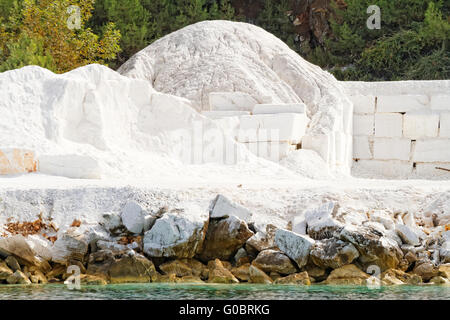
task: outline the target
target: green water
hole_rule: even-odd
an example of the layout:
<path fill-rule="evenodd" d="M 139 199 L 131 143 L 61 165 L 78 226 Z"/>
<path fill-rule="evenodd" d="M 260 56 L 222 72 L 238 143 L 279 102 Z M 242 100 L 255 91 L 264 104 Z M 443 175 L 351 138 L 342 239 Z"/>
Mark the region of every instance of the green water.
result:
<path fill-rule="evenodd" d="M 255 300 L 293 300 L 324 299 L 328 300 L 349 299 L 353 300 L 370 299 L 396 300 L 401 299 L 450 300 L 450 286 L 400 286 L 382 287 L 378 289 L 370 289 L 366 287 L 344 286 L 327 286 L 323 285 L 301 286 L 249 285 L 244 284 L 232 285 L 217 285 L 209 284 L 205 285 L 191 284 L 126 284 L 124 285 L 92 286 L 82 286 L 80 290 L 70 290 L 63 285 L 27 286 L 8 286 L 4 285 L 0 286 L 0 300 L 22 299 L 29 300 L 74 300 L 85 299 L 92 300 L 96 299 L 139 300 L 178 300 L 182 299 L 197 300 L 232 299 Z"/>

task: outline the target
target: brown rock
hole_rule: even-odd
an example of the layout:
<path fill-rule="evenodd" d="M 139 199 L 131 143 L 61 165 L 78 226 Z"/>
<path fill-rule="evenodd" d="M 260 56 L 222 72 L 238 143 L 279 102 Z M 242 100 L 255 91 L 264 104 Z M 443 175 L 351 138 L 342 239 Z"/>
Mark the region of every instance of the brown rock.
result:
<path fill-rule="evenodd" d="M 417 257 L 416 256 L 413 252 L 409 251 L 405 254 L 404 258 L 411 264 L 417 261 Z"/>
<path fill-rule="evenodd" d="M 439 271 L 439 275 L 450 280 L 450 263 L 446 263 L 448 264 L 443 264 L 439 266 L 438 271 Z"/>
<path fill-rule="evenodd" d="M 5 280 L 14 273 L 7 265 L 5 262 L 0 260 L 0 281 L 3 280 Z"/>
<path fill-rule="evenodd" d="M 167 262 L 159 266 L 160 270 L 165 274 L 175 274 L 177 277 L 192 276 L 193 274 L 191 267 L 184 263 L 179 260 L 172 260 L 174 261 Z"/>
<path fill-rule="evenodd" d="M 278 279 L 283 277 L 283 276 L 276 272 L 270 272 L 270 274 L 269 275 L 272 280 L 275 281 Z"/>
<path fill-rule="evenodd" d="M 418 275 L 426 282 L 430 280 L 432 278 L 439 275 L 439 271 L 437 267 L 435 267 L 433 263 L 428 260 L 424 260 L 426 261 L 418 261 L 415 266 L 413 270 L 413 273 Z"/>
<path fill-rule="evenodd" d="M 239 283 L 239 281 L 229 270 L 224 267 L 222 263 L 219 259 L 214 259 L 216 260 L 209 261 L 208 264 L 209 273 L 208 282 L 211 283 Z"/>
<path fill-rule="evenodd" d="M 10 284 L 27 284 L 25 285 L 31 284 L 31 282 L 27 276 L 22 272 L 19 270 L 18 270 L 15 272 L 6 279 L 7 283 Z"/>
<path fill-rule="evenodd" d="M 109 270 L 110 283 L 145 283 L 150 282 L 156 279 L 158 275 L 155 268 L 154 264 L 144 256 L 137 254 L 131 256 L 129 255 L 124 256 L 114 262 L 111 266 Z"/>
<path fill-rule="evenodd" d="M 316 266 L 312 264 L 308 264 L 305 268 L 308 273 L 308 275 L 314 279 L 314 280 L 319 282 L 324 280 L 327 278 L 327 274 L 326 270 L 323 269 Z"/>
<path fill-rule="evenodd" d="M 37 284 L 44 284 L 48 283 L 48 281 L 44 274 L 39 270 L 33 270 L 35 271 L 31 271 L 30 279 L 32 283 Z"/>
<path fill-rule="evenodd" d="M 107 280 L 102 277 L 90 275 L 83 274 L 80 276 L 80 280 L 81 284 L 88 285 L 106 285 L 108 284 Z"/>
<path fill-rule="evenodd" d="M 12 256 L 8 256 L 5 260 L 6 263 L 14 272 L 18 270 L 21 271 L 21 269 L 20 265 L 17 260 L 17 259 Z"/>
<path fill-rule="evenodd" d="M 52 269 L 52 270 L 45 275 L 47 279 L 53 279 L 57 278 L 59 279 L 63 279 L 65 278 L 64 275 L 66 274 L 67 268 L 66 266 L 60 264 L 56 264 Z"/>
<path fill-rule="evenodd" d="M 287 275 L 290 274 L 295 273 L 297 270 L 291 261 L 286 255 L 279 251 L 271 250 L 265 250 L 260 252 L 256 259 L 251 264 L 258 268 L 267 273 L 274 272 Z"/>
<path fill-rule="evenodd" d="M 273 281 L 265 272 L 258 268 L 252 265 L 249 268 L 249 274 L 251 283 L 260 284 L 271 284 L 274 282 Z"/>
<path fill-rule="evenodd" d="M 308 272 L 304 271 L 304 272 L 292 274 L 288 276 L 281 278 L 277 279 L 274 284 L 280 284 L 301 285 L 311 285 L 310 276 L 309 278 Z"/>
<path fill-rule="evenodd" d="M 232 269 L 231 271 L 234 276 L 241 281 L 247 282 L 250 281 L 250 276 L 249 271 L 250 267 L 250 263 L 248 263 Z"/>
<path fill-rule="evenodd" d="M 177 278 L 177 283 L 204 283 L 200 277 L 196 276 L 183 276 L 185 277 Z"/>
<path fill-rule="evenodd" d="M 431 279 L 430 279 L 429 283 L 430 283 L 437 285 L 442 285 L 450 283 L 449 280 L 443 277 L 439 276 L 436 276 Z"/>
<path fill-rule="evenodd" d="M 227 217 L 229 218 L 218 220 L 214 220 L 210 221 L 205 240 L 203 250 L 199 257 L 203 261 L 207 261 L 215 259 L 228 260 L 237 252 L 254 233 L 249 229 L 247 223 L 234 216 Z"/>
<path fill-rule="evenodd" d="M 192 271 L 193 276 L 199 277 L 205 281 L 208 277 L 209 270 L 208 269 L 204 264 L 199 261 L 195 259 L 180 259 L 180 261 L 190 267 Z"/>
<path fill-rule="evenodd" d="M 355 259 L 359 257 L 359 253 L 353 244 L 342 241 L 334 238 L 316 241 L 310 253 L 310 257 L 313 262 L 318 266 L 323 269 L 331 268 L 334 269 L 340 268 L 342 266 L 347 264 L 351 264 Z"/>
<path fill-rule="evenodd" d="M 274 240 L 275 238 L 275 233 L 277 229 L 277 227 L 269 223 L 266 227 L 266 231 L 264 232 L 258 232 L 251 237 L 247 240 L 247 244 L 254 248 L 255 249 L 259 252 L 264 250 L 273 249 L 277 249 L 277 247 Z"/>
<path fill-rule="evenodd" d="M 155 280 L 152 282 L 163 283 L 177 283 L 178 281 L 178 279 L 175 274 L 170 274 L 166 275 L 161 275 L 157 276 Z"/>
<path fill-rule="evenodd" d="M 239 258 L 236 262 L 236 267 L 242 266 L 243 265 L 251 263 L 250 257 L 248 256 L 243 257 Z"/>
<path fill-rule="evenodd" d="M 336 285 L 365 285 L 366 281 L 369 277 L 369 275 L 357 268 L 354 264 L 349 264 L 351 265 L 346 265 L 340 268 L 333 270 L 325 281 L 325 284 Z"/>
<path fill-rule="evenodd" d="M 359 252 L 360 256 L 358 260 L 365 268 L 371 265 L 376 265 L 383 271 L 393 268 L 395 270 L 403 257 L 403 253 L 396 242 L 384 236 L 378 231 L 371 227 L 361 226 L 356 227 L 354 226 L 347 226 L 341 231 L 340 236 L 341 240 L 352 243 Z"/>
<path fill-rule="evenodd" d="M 394 269 L 389 269 L 382 273 L 380 279 L 381 279 L 383 284 L 386 285 L 392 285 L 405 284 L 416 285 L 422 283 L 422 278 L 419 276 L 415 274 L 410 274 L 403 272 L 405 271 Z"/>

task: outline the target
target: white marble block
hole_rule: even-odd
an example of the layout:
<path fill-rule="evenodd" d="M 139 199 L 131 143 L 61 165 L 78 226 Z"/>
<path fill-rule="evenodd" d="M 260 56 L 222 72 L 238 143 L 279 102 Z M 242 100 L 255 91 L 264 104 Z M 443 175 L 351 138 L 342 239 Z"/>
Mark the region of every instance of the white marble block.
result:
<path fill-rule="evenodd" d="M 440 118 L 438 113 L 425 112 L 409 112 L 404 115 L 403 132 L 404 137 L 410 138 L 415 140 L 426 137 L 438 137 L 439 121 Z"/>
<path fill-rule="evenodd" d="M 375 137 L 402 137 L 403 125 L 403 115 L 399 113 L 380 113 L 375 115 Z"/>
<path fill-rule="evenodd" d="M 257 103 L 257 101 L 253 97 L 246 93 L 242 92 L 213 92 L 209 94 L 210 111 L 246 111 L 251 112 Z"/>
<path fill-rule="evenodd" d="M 397 138 L 374 138 L 374 158 L 380 160 L 403 160 L 407 161 L 410 159 L 411 145 L 411 140 L 407 139 Z"/>
<path fill-rule="evenodd" d="M 301 142 L 304 135 L 305 135 L 308 119 L 305 114 L 296 114 L 285 113 L 281 114 L 266 114 L 240 117 L 240 126 L 238 136 L 238 142 L 287 142 L 291 144 L 297 144 Z"/>

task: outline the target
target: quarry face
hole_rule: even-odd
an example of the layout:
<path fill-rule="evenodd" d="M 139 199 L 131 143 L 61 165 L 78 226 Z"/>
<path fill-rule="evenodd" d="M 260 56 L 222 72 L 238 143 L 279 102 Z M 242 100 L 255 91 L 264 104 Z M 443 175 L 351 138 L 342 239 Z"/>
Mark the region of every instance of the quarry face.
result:
<path fill-rule="evenodd" d="M 157 41 L 134 56 L 116 72 L 104 66 L 90 65 L 59 75 L 33 65 L 0 74 L 0 234 L 4 240 L 15 235 L 12 224 L 40 220 L 55 224 L 49 232 L 33 232 L 34 253 L 41 260 L 65 263 L 73 253 L 69 243 L 77 242 L 76 254 L 87 255 L 87 243 L 102 241 L 100 246 L 116 248 L 118 237 L 123 234 L 141 237 L 138 247 L 125 247 L 151 257 L 186 259 L 226 254 L 201 252 L 203 247 L 216 248 L 209 230 L 217 230 L 217 238 L 228 245 L 227 260 L 249 242 L 262 251 L 272 249 L 274 240 L 300 271 L 312 249 L 319 264 L 341 268 L 344 261 L 356 261 L 364 267 L 373 263 L 385 269 L 400 267 L 409 252 L 435 266 L 449 262 L 448 233 L 450 223 L 450 81 L 421 81 L 382 83 L 346 83 L 337 81 L 331 74 L 307 62 L 274 36 L 253 25 L 221 21 L 208 21 L 189 26 Z M 324 258 L 330 245 L 351 253 L 351 257 Z M 10 251 L 13 245 L 0 241 L 0 249 Z M 369 246 L 359 243 L 360 236 L 372 239 Z M 236 233 L 221 234 L 227 228 Z M 272 246 L 260 246 L 270 241 Z"/>

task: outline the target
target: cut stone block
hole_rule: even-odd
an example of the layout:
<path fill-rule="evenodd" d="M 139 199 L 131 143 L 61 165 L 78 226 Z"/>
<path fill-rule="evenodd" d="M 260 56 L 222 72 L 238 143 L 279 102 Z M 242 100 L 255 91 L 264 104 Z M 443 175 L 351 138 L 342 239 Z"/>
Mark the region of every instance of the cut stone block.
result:
<path fill-rule="evenodd" d="M 336 153 L 335 160 L 336 164 L 340 165 L 345 163 L 346 157 L 346 142 L 347 144 L 346 136 L 344 133 L 340 132 L 336 132 L 335 135 L 335 155 Z"/>
<path fill-rule="evenodd" d="M 332 150 L 335 149 L 330 146 L 335 143 L 331 135 L 323 134 L 321 135 L 306 135 L 303 139 L 302 144 L 302 148 L 315 151 L 319 154 L 326 163 L 330 164 L 333 155 Z"/>
<path fill-rule="evenodd" d="M 412 160 L 415 162 L 450 162 L 450 139 L 424 139 L 422 140 L 417 140 L 413 154 Z"/>
<path fill-rule="evenodd" d="M 379 178 L 404 179 L 408 177 L 412 174 L 413 164 L 410 162 L 394 160 L 387 161 L 377 160 L 358 160 L 360 161 L 353 163 L 352 174 L 357 177 L 368 178 Z"/>
<path fill-rule="evenodd" d="M 21 149 L 13 148 L 0 148 L 0 175 L 19 174 L 24 173 L 28 173 L 37 171 L 38 163 L 36 159 L 33 151 Z"/>
<path fill-rule="evenodd" d="M 350 100 L 353 102 L 354 108 L 354 112 L 360 114 L 373 114 L 375 111 L 375 97 L 373 96 L 368 96 L 359 95 L 355 96 L 349 96 Z"/>
<path fill-rule="evenodd" d="M 248 116 L 244 116 L 240 117 L 240 129 L 237 137 L 239 142 L 288 142 L 292 144 L 297 144 L 301 142 L 306 130 L 308 119 L 306 115 L 285 113 L 283 114 L 268 114 Z"/>
<path fill-rule="evenodd" d="M 342 118 L 343 116 L 343 130 L 345 134 L 353 135 L 353 122 L 354 110 L 353 106 L 349 105 L 350 106 L 344 106 L 343 111 Z"/>
<path fill-rule="evenodd" d="M 369 137 L 365 136 L 354 136 L 353 141 L 353 158 L 358 159 L 371 159 L 373 158 L 371 150 L 370 151 Z"/>
<path fill-rule="evenodd" d="M 413 112 L 404 114 L 403 133 L 404 137 L 410 138 L 416 140 L 425 137 L 438 137 L 439 121 L 439 114 L 435 113 L 427 112 Z"/>
<path fill-rule="evenodd" d="M 440 127 L 439 136 L 443 138 L 450 138 L 450 112 L 440 113 Z"/>
<path fill-rule="evenodd" d="M 415 111 L 428 108 L 429 100 L 427 96 L 423 95 L 395 95 L 391 96 L 378 96 L 377 101 L 377 112 L 406 112 Z"/>
<path fill-rule="evenodd" d="M 431 109 L 436 110 L 450 110 L 450 95 L 433 95 L 431 98 L 431 103 L 430 101 Z"/>
<path fill-rule="evenodd" d="M 380 137 L 402 137 L 403 125 L 403 115 L 399 113 L 383 113 L 379 114 L 375 114 L 375 136 Z"/>
<path fill-rule="evenodd" d="M 99 161 L 91 157 L 72 154 L 74 155 L 44 155 L 39 157 L 39 170 L 41 173 L 58 176 L 61 176 L 73 179 L 101 179 L 102 173 Z"/>
<path fill-rule="evenodd" d="M 211 111 L 246 111 L 251 112 L 256 104 L 258 103 L 253 97 L 246 93 L 242 92 L 213 92 L 209 94 L 209 99 L 210 107 Z"/>
<path fill-rule="evenodd" d="M 353 118 L 353 134 L 356 135 L 361 135 L 372 136 L 374 133 L 374 116 L 372 115 L 361 115 L 355 114 Z"/>
<path fill-rule="evenodd" d="M 374 138 L 374 159 L 383 160 L 403 160 L 407 161 L 410 159 L 411 145 L 411 140 L 407 139 L 395 138 Z"/>
<path fill-rule="evenodd" d="M 251 152 L 259 157 L 272 161 L 277 162 L 284 158 L 291 152 L 296 150 L 297 146 L 284 142 L 285 143 L 273 142 L 253 142 L 249 143 L 243 143 Z"/>
<path fill-rule="evenodd" d="M 253 114 L 269 114 L 290 113 L 294 113 L 305 114 L 307 108 L 305 104 L 301 103 L 297 103 L 299 104 L 257 104 L 253 109 Z"/>
<path fill-rule="evenodd" d="M 211 119 L 220 119 L 229 117 L 233 117 L 246 115 L 250 115 L 250 112 L 246 111 L 203 111 L 202 114 L 203 115 Z"/>

